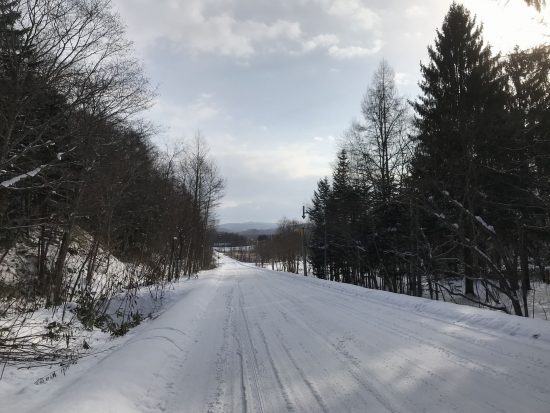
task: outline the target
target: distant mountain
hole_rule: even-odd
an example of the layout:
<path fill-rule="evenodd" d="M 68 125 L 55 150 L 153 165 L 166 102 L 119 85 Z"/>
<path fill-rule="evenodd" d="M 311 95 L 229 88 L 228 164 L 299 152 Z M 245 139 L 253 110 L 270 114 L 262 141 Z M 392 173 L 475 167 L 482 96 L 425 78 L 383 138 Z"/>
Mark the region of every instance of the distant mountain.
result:
<path fill-rule="evenodd" d="M 251 232 L 265 234 L 270 234 L 274 232 L 277 228 L 277 224 L 273 223 L 257 222 L 246 222 L 244 223 L 231 223 L 221 224 L 217 226 L 218 231 L 225 232 L 239 233 Z"/>
<path fill-rule="evenodd" d="M 257 239 L 260 235 L 265 235 L 269 236 L 274 234 L 275 233 L 277 229 L 275 228 L 271 228 L 267 229 L 260 230 L 256 229 L 253 229 L 240 232 L 237 234 L 244 236 L 249 239 Z"/>

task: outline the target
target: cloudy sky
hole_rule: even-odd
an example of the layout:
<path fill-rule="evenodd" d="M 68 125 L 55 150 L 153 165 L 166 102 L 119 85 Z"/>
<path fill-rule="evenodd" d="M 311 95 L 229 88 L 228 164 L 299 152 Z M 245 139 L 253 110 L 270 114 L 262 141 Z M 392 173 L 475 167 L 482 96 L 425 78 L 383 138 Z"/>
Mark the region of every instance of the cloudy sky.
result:
<path fill-rule="evenodd" d="M 402 94 L 413 100 L 416 94 L 420 60 L 426 61 L 426 46 L 431 45 L 450 3 L 445 0 L 112 0 L 128 29 L 128 37 L 133 41 L 153 84 L 159 85 L 156 105 L 144 116 L 163 127 L 155 143 L 164 147 L 191 139 L 198 130 L 207 138 L 213 156 L 227 182 L 224 200 L 218 212 L 221 223 L 253 221 L 277 222 L 283 216 L 293 218 L 301 215 L 301 206 L 309 200 L 319 178 L 329 175 L 341 134 L 358 115 L 360 101 L 380 60 L 384 58 L 393 66 Z M 510 51 L 516 43 L 524 47 L 548 41 L 550 12 L 539 15 L 520 0 L 463 0 L 464 4 L 484 23 L 486 40 L 497 50 Z"/>

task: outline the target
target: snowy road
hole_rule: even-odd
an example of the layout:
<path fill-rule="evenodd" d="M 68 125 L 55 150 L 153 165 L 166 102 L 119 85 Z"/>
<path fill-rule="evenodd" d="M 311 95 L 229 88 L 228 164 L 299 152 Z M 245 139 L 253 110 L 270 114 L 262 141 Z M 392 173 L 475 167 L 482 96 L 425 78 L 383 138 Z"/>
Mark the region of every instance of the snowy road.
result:
<path fill-rule="evenodd" d="M 48 401 L 35 411 L 58 412 L 349 412 L 550 412 L 550 324 L 440 303 L 436 303 L 261 270 L 225 259 L 222 267 L 190 283 L 186 294 L 156 319 L 139 327 L 126 343 L 68 384 L 49 396 Z M 542 335 L 535 339 L 527 334 L 540 330 Z M 487 329 L 477 328 L 482 322 L 490 323 Z M 462 318 L 461 325 L 450 317 Z"/>

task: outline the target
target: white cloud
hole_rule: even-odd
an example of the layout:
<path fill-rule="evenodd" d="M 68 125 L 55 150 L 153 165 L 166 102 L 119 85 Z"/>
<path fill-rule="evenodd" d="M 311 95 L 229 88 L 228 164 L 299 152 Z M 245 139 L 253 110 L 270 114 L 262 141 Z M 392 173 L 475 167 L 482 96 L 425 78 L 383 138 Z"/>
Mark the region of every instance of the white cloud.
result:
<path fill-rule="evenodd" d="M 368 31 L 373 30 L 380 21 L 380 18 L 377 13 L 365 6 L 361 0 L 333 0 L 327 5 L 325 7 L 326 12 L 331 15 L 347 19 L 355 24 L 358 29 L 366 30 Z"/>
<path fill-rule="evenodd" d="M 223 199 L 222 203 L 219 208 L 221 209 L 236 208 L 242 207 L 244 205 L 248 204 L 252 204 L 252 202 L 247 201 L 243 200 L 231 199 Z"/>
<path fill-rule="evenodd" d="M 329 142 L 333 142 L 337 139 L 334 136 L 330 135 L 329 136 L 323 137 L 319 136 L 315 136 L 313 139 L 314 141 L 321 142 L 325 142 L 325 141 Z"/>
<path fill-rule="evenodd" d="M 324 51 L 330 56 L 338 58 L 348 58 L 372 54 L 359 38 L 350 45 L 343 45 L 341 33 L 304 33 L 299 13 L 293 18 L 285 18 L 281 15 L 239 18 L 235 12 L 236 4 L 232 2 L 220 2 L 216 0 L 155 1 L 151 0 L 114 0 L 128 24 L 129 36 L 143 49 L 149 49 L 162 44 L 181 49 L 193 54 L 211 54 L 234 57 L 246 61 L 256 54 L 277 53 L 285 53 L 297 55 L 314 51 Z M 342 21 L 337 25 L 342 34 L 352 28 L 372 31 L 380 20 L 377 14 L 367 7 L 359 0 L 305 0 L 314 11 Z"/>
<path fill-rule="evenodd" d="M 400 72 L 396 72 L 395 75 L 395 83 L 400 86 L 403 86 L 411 84 L 411 77 L 408 73 Z"/>
<path fill-rule="evenodd" d="M 411 31 L 406 31 L 402 33 L 402 35 L 403 37 L 408 40 L 417 41 L 421 40 L 425 35 L 423 32 L 419 31 L 409 32 Z"/>
<path fill-rule="evenodd" d="M 426 7 L 419 5 L 416 4 L 409 7 L 405 10 L 405 15 L 410 18 L 414 18 L 421 17 L 427 15 L 427 11 Z"/>
<path fill-rule="evenodd" d="M 241 152 L 238 157 L 243 163 L 244 167 L 252 173 L 265 173 L 267 162 L 269 165 L 269 173 L 279 176 L 283 179 L 301 179 L 307 177 L 317 177 L 330 174 L 330 164 L 333 149 L 331 144 L 330 151 L 330 157 L 327 157 L 325 146 L 320 147 L 316 144 L 298 142 L 296 143 L 273 148 L 269 148 L 269 152 L 264 149 L 251 149 Z M 266 153 L 269 153 L 269 160 L 266 157 Z"/>
<path fill-rule="evenodd" d="M 463 4 L 477 17 L 477 23 L 483 23 L 484 29 L 484 38 L 497 50 L 505 52 L 509 52 L 517 45 L 521 48 L 528 48 L 538 44 L 548 43 L 550 33 L 550 29 L 548 25 L 550 21 L 550 4 L 539 13 L 532 7 L 528 7 L 524 1 L 510 1 L 502 0 L 494 1 L 462 0 Z"/>
<path fill-rule="evenodd" d="M 139 46 L 147 48 L 154 46 L 158 43 L 168 40 L 184 48 L 193 53 L 211 53 L 226 56 L 232 56 L 246 58 L 257 52 L 260 45 L 266 42 L 279 42 L 300 40 L 302 35 L 300 23 L 281 19 L 268 22 L 252 20 L 240 20 L 232 16 L 231 8 L 224 8 L 220 7 L 220 11 L 213 14 L 208 14 L 206 9 L 211 1 L 207 0 L 165 1 L 140 0 L 115 0 L 117 5 L 128 24 L 130 37 L 137 42 Z"/>
<path fill-rule="evenodd" d="M 211 122 L 223 117 L 222 111 L 216 103 L 213 95 L 204 93 L 200 95 L 193 101 L 185 105 L 179 105 L 161 100 L 157 101 L 150 111 L 149 118 L 166 128 L 164 138 L 168 138 L 168 142 L 163 142 L 163 144 L 173 144 L 183 139 L 192 136 Z"/>
<path fill-rule="evenodd" d="M 359 57 L 369 56 L 377 53 L 381 50 L 382 46 L 382 41 L 378 39 L 375 42 L 374 46 L 370 48 L 361 46 L 354 46 L 340 47 L 336 45 L 330 47 L 328 51 L 330 56 L 339 59 L 347 59 Z"/>
<path fill-rule="evenodd" d="M 269 23 L 254 21 L 239 21 L 228 15 L 220 15 L 204 19 L 192 29 L 178 34 L 176 41 L 181 42 L 192 52 L 199 52 L 246 58 L 256 53 L 261 45 L 272 43 L 276 46 L 287 41 L 299 41 L 302 35 L 300 23 L 281 20 Z"/>
<path fill-rule="evenodd" d="M 237 165 L 241 172 L 249 176 L 266 176 L 275 177 L 279 180 L 294 180 L 309 177 L 323 176 L 330 173 L 330 166 L 335 150 L 335 139 L 331 136 L 319 140 L 314 138 L 312 141 L 298 142 L 275 145 L 269 142 L 265 142 L 236 139 L 230 135 L 211 136 L 207 137 L 211 144 L 213 155 L 220 161 L 221 165 Z"/>
<path fill-rule="evenodd" d="M 330 47 L 339 43 L 340 41 L 337 35 L 331 34 L 320 34 L 308 40 L 303 43 L 304 47 L 303 48 L 304 51 L 310 51 L 318 49 L 326 49 Z"/>
<path fill-rule="evenodd" d="M 304 43 L 303 52 L 310 52 L 316 50 L 325 50 L 329 56 L 338 59 L 348 59 L 369 56 L 378 53 L 382 47 L 382 41 L 378 39 L 374 41 L 374 45 L 371 48 L 357 45 L 349 46 L 340 46 L 340 39 L 335 34 L 321 34 L 305 42 Z M 330 69 L 331 72 L 337 72 L 337 69 Z"/>

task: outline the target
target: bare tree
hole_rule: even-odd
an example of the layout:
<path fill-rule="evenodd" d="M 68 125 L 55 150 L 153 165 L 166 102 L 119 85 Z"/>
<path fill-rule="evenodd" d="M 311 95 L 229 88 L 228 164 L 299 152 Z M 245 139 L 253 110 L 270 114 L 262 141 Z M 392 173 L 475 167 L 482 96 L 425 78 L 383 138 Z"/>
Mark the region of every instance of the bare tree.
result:
<path fill-rule="evenodd" d="M 384 59 L 379 65 L 361 105 L 363 122 L 354 122 L 347 136 L 347 143 L 353 156 L 357 158 L 356 162 L 363 165 L 362 170 L 366 171 L 376 191 L 375 196 L 379 198 L 381 202 L 387 203 L 394 197 L 399 182 L 404 175 L 409 153 L 409 142 L 407 138 L 410 122 L 407 102 L 398 93 L 395 83 L 395 72 Z"/>

